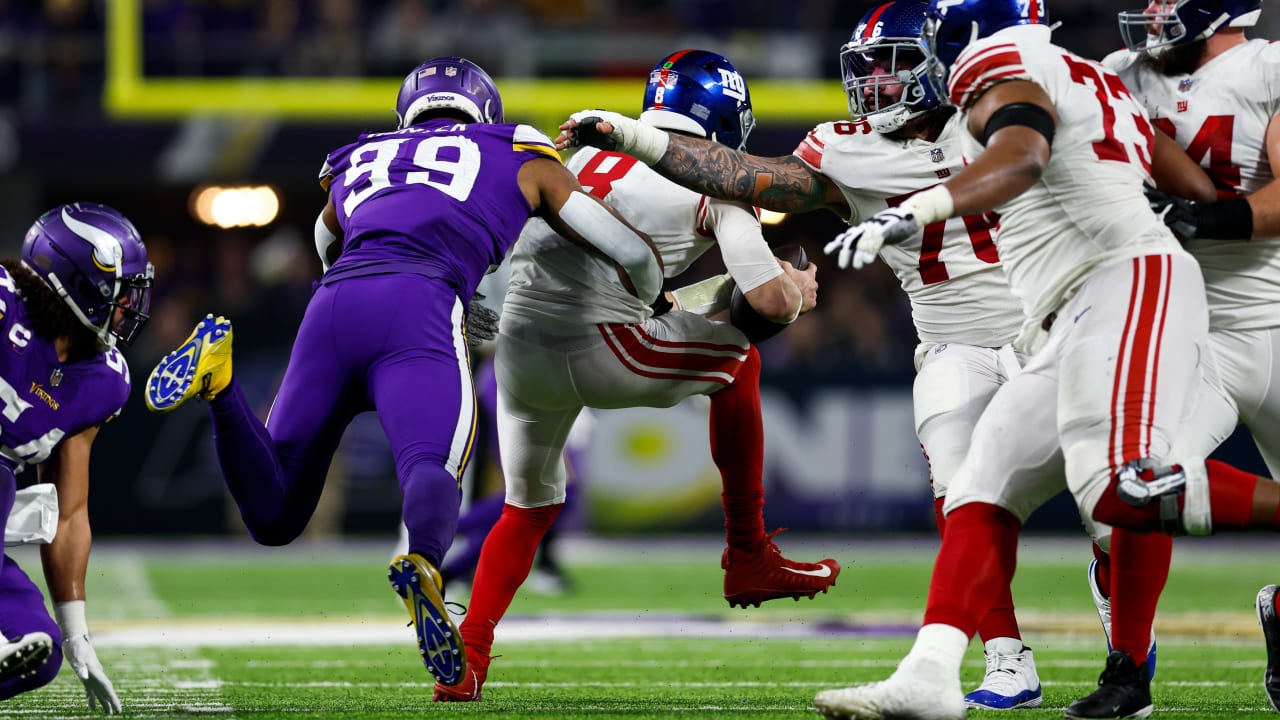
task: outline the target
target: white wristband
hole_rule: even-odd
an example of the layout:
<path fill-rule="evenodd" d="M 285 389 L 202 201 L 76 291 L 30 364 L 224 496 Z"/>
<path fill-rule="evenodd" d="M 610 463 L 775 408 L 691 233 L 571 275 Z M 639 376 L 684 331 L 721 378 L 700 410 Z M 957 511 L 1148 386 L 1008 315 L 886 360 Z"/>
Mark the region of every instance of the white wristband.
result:
<path fill-rule="evenodd" d="M 623 151 L 650 166 L 656 164 L 666 152 L 669 144 L 669 136 L 667 132 L 633 120 L 627 130 L 634 131 L 625 133 L 622 140 L 626 147 Z"/>
<path fill-rule="evenodd" d="M 85 601 L 79 600 L 55 603 L 54 607 L 55 617 L 63 638 L 78 637 L 88 635 L 88 630 L 85 613 Z"/>
<path fill-rule="evenodd" d="M 656 164 L 666 152 L 670 138 L 666 132 L 627 116 L 615 112 L 602 110 L 583 110 L 570 116 L 580 123 L 589 118 L 597 118 L 601 121 L 610 123 L 614 128 L 610 136 L 616 144 L 616 151 L 632 156 L 648 165 Z"/>
<path fill-rule="evenodd" d="M 937 185 L 929 189 L 918 193 L 903 201 L 900 207 L 910 210 L 922 226 L 950 218 L 954 211 L 954 203 L 952 195 L 945 185 Z"/>

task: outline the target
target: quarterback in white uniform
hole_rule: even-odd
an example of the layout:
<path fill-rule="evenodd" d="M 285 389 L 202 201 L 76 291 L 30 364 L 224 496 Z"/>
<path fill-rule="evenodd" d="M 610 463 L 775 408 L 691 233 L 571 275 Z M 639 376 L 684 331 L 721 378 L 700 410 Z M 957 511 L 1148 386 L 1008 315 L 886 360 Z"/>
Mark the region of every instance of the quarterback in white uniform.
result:
<path fill-rule="evenodd" d="M 1208 456 L 1242 423 L 1249 428 L 1272 477 L 1280 473 L 1280 298 L 1280 126 L 1280 44 L 1245 38 L 1245 29 L 1258 23 L 1262 1 L 1153 0 L 1145 9 L 1120 13 L 1121 27 L 1128 49 L 1108 56 L 1103 63 L 1115 70 L 1151 117 L 1155 126 L 1176 140 L 1207 171 L 1217 187 L 1218 203 L 1198 204 L 1169 197 L 1152 197 L 1164 209 L 1166 222 L 1187 239 L 1186 246 L 1201 264 L 1208 298 L 1210 363 L 1192 415 L 1175 440 L 1175 452 Z M 1270 585 L 1258 593 L 1257 608 L 1268 643 L 1267 691 L 1274 706 L 1280 709 L 1280 630 L 1275 611 L 1276 586 Z"/>
<path fill-rule="evenodd" d="M 782 212 L 800 212 L 827 208 L 853 224 L 949 178 L 964 167 L 960 115 L 922 80 L 926 68 L 920 33 L 928 0 L 901 0 L 875 5 L 863 17 L 839 56 L 852 119 L 818 124 L 789 157 L 755 157 L 701 138 L 671 134 L 665 153 L 651 163 L 656 172 L 698 192 Z M 941 509 L 954 475 L 966 453 L 975 423 L 1000 385 L 1018 372 L 1021 357 L 1011 346 L 1023 322 L 1022 304 L 1009 290 L 994 240 L 996 217 L 977 213 L 938 221 L 907 242 L 882 249 L 881 258 L 893 269 L 909 298 L 919 342 L 915 355 L 917 374 L 913 389 L 915 428 L 929 466 L 939 531 L 945 527 Z M 972 706 L 1001 709 L 1039 706 L 1042 693 L 1031 650 L 1023 646 L 1008 585 L 991 594 L 992 608 L 979 629 L 987 654 L 988 672 L 981 687 L 967 698 Z M 636 121 L 613 114 L 585 111 L 574 118 L 601 115 L 620 124 Z M 562 127 L 567 140 L 579 125 L 575 119 Z M 906 84 L 897 78 L 900 72 L 912 76 Z"/>
<path fill-rule="evenodd" d="M 1178 191 L 1194 195 L 1207 191 L 1207 179 L 1169 139 L 1159 140 L 1142 109 L 1113 72 L 1051 44 L 1044 4 L 1038 0 L 933 0 L 924 33 L 937 60 L 936 78 L 963 113 L 968 167 L 950 181 L 866 220 L 828 245 L 827 252 L 839 252 L 841 266 L 871 263 L 883 245 L 901 243 L 942 218 L 999 208 L 1001 223 L 998 245 L 1011 288 L 1024 304 L 1028 318 L 1019 344 L 1033 354 L 1021 373 L 1000 387 L 975 429 L 970 451 L 956 476 L 946 504 L 947 528 L 935 566 L 924 624 L 911 651 L 888 681 L 819 693 L 814 702 L 830 717 L 963 718 L 965 706 L 959 684 L 960 660 L 986 608 L 984 592 L 1013 578 L 1018 530 L 1029 514 L 1063 487 L 1054 467 L 1061 467 L 1087 525 L 1115 525 L 1150 531 L 1169 526 L 1188 532 L 1208 531 L 1206 465 L 1201 459 L 1172 457 L 1172 442 L 1197 379 L 1198 357 L 1207 335 L 1208 317 L 1199 267 L 1147 205 L 1142 186 L 1154 178 L 1161 185 Z M 1148 634 L 1117 636 L 1099 691 L 1069 707 L 1067 717 L 1142 717 L 1151 710 L 1146 661 Z M 1145 553 L 1169 554 L 1170 538 L 1154 532 L 1112 537 L 1113 569 L 1142 563 Z M 1118 680 L 1125 693 L 1113 694 Z"/>
<path fill-rule="evenodd" d="M 733 285 L 718 277 L 674 292 L 658 313 L 627 288 L 612 261 L 587 251 L 538 221 L 529 222 L 511 254 L 511 279 L 503 306 L 496 358 L 499 445 L 506 484 L 505 512 L 483 543 L 467 616 L 460 629 L 475 676 L 456 686 L 436 685 L 436 701 L 479 701 L 497 625 L 529 571 L 539 541 L 564 504 L 566 485 L 563 451 L 571 427 L 583 408 L 668 407 L 696 394 L 711 396 L 711 455 L 722 475 L 728 546 L 722 557 L 725 596 L 731 605 L 756 605 L 775 598 L 813 596 L 833 585 L 841 567 L 832 559 L 806 564 L 784 558 L 763 525 L 763 433 L 759 391 L 760 355 L 741 329 L 708 318 L 724 306 Z M 816 303 L 815 265 L 801 271 L 776 258 L 765 241 L 755 210 L 744 204 L 713 200 L 672 184 L 627 155 L 584 148 L 567 163 L 585 189 L 605 201 L 654 240 L 667 278 L 680 274 L 709 249 L 718 246 L 732 281 L 759 315 L 777 324 L 789 323 Z M 740 147 L 753 126 L 747 85 L 729 61 L 716 53 L 686 49 L 663 59 L 650 74 L 645 99 L 644 121 Z"/>

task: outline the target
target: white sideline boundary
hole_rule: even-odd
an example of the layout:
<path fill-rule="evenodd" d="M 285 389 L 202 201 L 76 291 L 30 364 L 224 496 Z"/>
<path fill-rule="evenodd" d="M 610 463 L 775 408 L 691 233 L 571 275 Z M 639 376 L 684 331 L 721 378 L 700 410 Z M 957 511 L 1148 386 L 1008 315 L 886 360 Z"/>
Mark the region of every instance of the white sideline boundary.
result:
<path fill-rule="evenodd" d="M 163 647 L 180 648 L 203 647 L 343 646 L 412 642 L 415 634 L 399 620 L 371 618 L 366 620 L 299 622 L 267 622 L 255 620 L 197 621 L 166 621 L 162 623 L 104 623 L 94 628 L 94 645 L 102 647 Z M 593 618 L 571 617 L 505 618 L 496 634 L 500 642 L 529 642 L 553 640 L 582 640 L 655 637 L 713 638 L 747 639 L 756 638 L 785 639 L 849 636 L 833 629 L 823 631 L 818 623 L 724 621 L 683 617 L 611 617 Z"/>

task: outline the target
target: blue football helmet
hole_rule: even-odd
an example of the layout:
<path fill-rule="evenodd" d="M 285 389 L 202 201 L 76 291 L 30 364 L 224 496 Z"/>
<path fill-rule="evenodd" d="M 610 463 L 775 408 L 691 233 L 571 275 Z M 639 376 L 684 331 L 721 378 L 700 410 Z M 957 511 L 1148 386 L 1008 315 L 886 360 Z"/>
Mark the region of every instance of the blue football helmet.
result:
<path fill-rule="evenodd" d="M 1166 0 L 1162 2 L 1155 0 L 1147 9 L 1119 12 L 1120 31 L 1126 46 L 1131 51 L 1154 51 L 1207 38 L 1223 27 L 1251 27 L 1257 24 L 1261 11 L 1262 0 Z M 1160 12 L 1147 13 L 1149 7 L 1160 6 Z"/>
<path fill-rule="evenodd" d="M 852 117 L 866 120 L 876 132 L 889 133 L 899 129 L 910 120 L 942 104 L 941 96 L 927 81 L 931 66 L 937 62 L 924 44 L 923 25 L 929 0 L 899 0 L 874 7 L 859 21 L 849 42 L 842 46 L 840 56 L 843 83 Z M 896 97 L 890 93 L 901 90 Z"/>
<path fill-rule="evenodd" d="M 924 34 L 928 46 L 944 68 L 949 68 L 969 44 L 981 38 L 987 37 L 1003 29 L 1018 25 L 1049 24 L 1049 16 L 1044 0 L 932 0 L 927 11 L 924 27 Z"/>
<path fill-rule="evenodd" d="M 423 62 L 405 77 L 397 98 L 396 110 L 400 129 L 410 126 L 424 111 L 449 109 L 460 111 L 477 123 L 503 123 L 503 106 L 499 92 L 490 76 L 475 63 L 460 57 L 440 57 Z"/>
<path fill-rule="evenodd" d="M 146 249 L 135 226 L 118 211 L 104 205 L 82 202 L 56 207 L 38 218 L 26 234 L 21 253 L 22 262 L 61 297 L 81 323 L 91 330 L 104 346 L 113 347 L 118 340 L 127 346 L 133 342 L 149 318 L 150 295 L 154 274 Z M 115 326 L 116 310 L 122 310 L 122 321 Z"/>
<path fill-rule="evenodd" d="M 687 132 L 711 139 L 741 151 L 755 123 L 747 84 L 735 67 L 724 56 L 708 51 L 689 49 L 671 54 L 658 63 L 651 71 L 645 93 L 640 121 L 655 127 Z"/>

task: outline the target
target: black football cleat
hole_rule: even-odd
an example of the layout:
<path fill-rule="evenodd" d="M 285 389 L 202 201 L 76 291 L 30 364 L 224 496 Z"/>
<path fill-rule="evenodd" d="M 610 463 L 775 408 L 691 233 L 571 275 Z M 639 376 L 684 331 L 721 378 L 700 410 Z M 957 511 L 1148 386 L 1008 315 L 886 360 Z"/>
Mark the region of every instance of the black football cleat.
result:
<path fill-rule="evenodd" d="M 1107 658 L 1105 668 L 1098 681 L 1099 688 L 1091 694 L 1072 703 L 1065 712 L 1065 718 L 1146 718 L 1151 715 L 1153 708 L 1150 692 L 1150 679 L 1146 663 L 1137 666 L 1128 654 L 1119 650 L 1113 650 Z"/>

